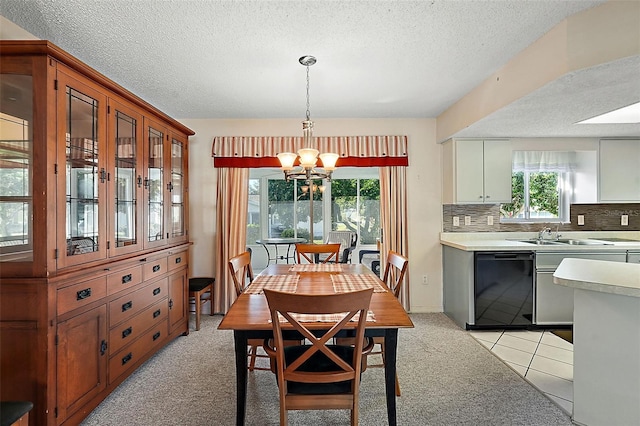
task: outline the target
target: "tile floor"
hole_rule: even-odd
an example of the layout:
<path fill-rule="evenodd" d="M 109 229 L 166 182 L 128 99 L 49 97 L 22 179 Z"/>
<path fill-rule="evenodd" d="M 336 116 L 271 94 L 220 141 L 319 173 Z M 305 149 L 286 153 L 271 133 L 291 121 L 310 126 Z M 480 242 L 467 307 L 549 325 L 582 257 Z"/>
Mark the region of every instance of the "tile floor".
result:
<path fill-rule="evenodd" d="M 478 341 L 557 404 L 564 410 L 571 415 L 573 406 L 573 345 L 548 331 L 519 331 L 506 330 L 504 331 L 470 331 L 471 335 Z"/>

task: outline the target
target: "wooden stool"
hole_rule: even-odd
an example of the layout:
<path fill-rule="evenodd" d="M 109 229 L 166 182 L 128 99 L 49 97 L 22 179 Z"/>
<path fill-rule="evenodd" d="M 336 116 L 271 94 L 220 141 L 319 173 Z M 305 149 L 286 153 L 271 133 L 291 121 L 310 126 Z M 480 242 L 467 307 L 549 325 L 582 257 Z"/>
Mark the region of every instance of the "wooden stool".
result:
<path fill-rule="evenodd" d="M 0 424 L 3 426 L 28 426 L 29 420 L 29 411 L 33 408 L 33 403 L 26 401 L 2 401 L 0 404 Z"/>
<path fill-rule="evenodd" d="M 196 320 L 196 331 L 199 331 L 200 327 L 200 317 L 202 305 L 207 302 L 211 302 L 211 310 L 210 315 L 214 315 L 213 296 L 213 286 L 215 282 L 215 279 L 210 277 L 196 277 L 192 278 L 189 278 L 189 299 L 194 298 L 195 310 L 191 310 L 190 312 L 195 312 Z"/>

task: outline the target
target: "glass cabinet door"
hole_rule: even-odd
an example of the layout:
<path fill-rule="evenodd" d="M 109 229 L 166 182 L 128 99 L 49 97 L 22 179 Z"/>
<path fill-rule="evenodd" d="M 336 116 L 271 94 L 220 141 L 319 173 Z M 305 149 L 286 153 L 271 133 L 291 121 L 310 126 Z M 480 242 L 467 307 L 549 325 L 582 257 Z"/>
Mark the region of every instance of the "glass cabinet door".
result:
<path fill-rule="evenodd" d="M 33 79 L 31 75 L 21 75 L 8 73 L 4 63 L 0 80 L 0 143 L 0 262 L 33 262 L 33 257 L 33 150 Z"/>
<path fill-rule="evenodd" d="M 141 166 L 142 158 L 142 118 L 136 111 L 110 99 L 109 103 L 110 107 L 109 123 L 110 152 L 109 156 L 112 163 L 109 168 L 111 174 L 109 184 L 110 188 L 109 195 L 110 202 L 114 209 L 110 215 L 110 229 L 109 256 L 133 252 L 142 248 L 141 230 L 142 220 L 142 194 L 143 182 Z"/>
<path fill-rule="evenodd" d="M 167 133 L 165 128 L 147 120 L 145 128 L 146 133 L 145 154 L 146 169 L 144 183 L 146 201 L 145 210 L 145 234 L 144 247 L 147 248 L 166 244 L 168 236 L 165 230 L 165 186 L 167 182 L 165 175 L 165 141 Z"/>
<path fill-rule="evenodd" d="M 185 197 L 186 177 L 185 169 L 186 147 L 186 143 L 183 139 L 179 139 L 177 135 L 173 135 L 171 139 L 171 157 L 170 180 L 168 187 L 171 199 L 170 222 L 170 238 L 175 241 L 182 240 L 186 235 L 185 223 L 186 207 Z"/>
<path fill-rule="evenodd" d="M 81 83 L 63 73 L 59 73 L 58 104 L 58 116 L 64 121 L 58 125 L 58 131 L 62 133 L 62 138 L 58 139 L 59 144 L 64 147 L 64 169 L 58 171 L 58 179 L 63 172 L 65 186 L 59 187 L 59 193 L 64 194 L 64 214 L 58 214 L 58 233 L 64 232 L 64 250 L 59 250 L 59 266 L 65 266 L 81 263 L 106 257 L 106 187 L 107 173 L 105 169 L 106 97 L 93 87 Z"/>

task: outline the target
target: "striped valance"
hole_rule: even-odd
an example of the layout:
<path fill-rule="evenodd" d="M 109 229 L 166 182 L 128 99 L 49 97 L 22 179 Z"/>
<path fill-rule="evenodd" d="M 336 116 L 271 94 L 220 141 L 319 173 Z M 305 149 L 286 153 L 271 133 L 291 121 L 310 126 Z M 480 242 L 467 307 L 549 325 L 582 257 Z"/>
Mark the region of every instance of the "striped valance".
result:
<path fill-rule="evenodd" d="M 213 139 L 212 153 L 215 167 L 240 167 L 244 168 L 279 167 L 280 165 L 276 155 L 281 152 L 296 152 L 300 149 L 308 147 L 317 149 L 321 152 L 334 152 L 340 155 L 337 166 L 367 167 L 376 166 L 408 166 L 407 136 L 353 136 L 331 137 L 313 137 L 312 146 L 303 146 L 303 137 L 265 137 L 220 136 Z"/>

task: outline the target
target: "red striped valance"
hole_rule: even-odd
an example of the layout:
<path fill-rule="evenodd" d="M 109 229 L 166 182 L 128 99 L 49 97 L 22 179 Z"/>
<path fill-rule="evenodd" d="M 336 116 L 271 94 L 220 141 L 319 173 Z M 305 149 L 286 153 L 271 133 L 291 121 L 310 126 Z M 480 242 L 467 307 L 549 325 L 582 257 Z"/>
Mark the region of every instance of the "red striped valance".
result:
<path fill-rule="evenodd" d="M 244 168 L 279 167 L 280 165 L 276 155 L 281 152 L 296 152 L 302 148 L 309 147 L 318 149 L 321 153 L 326 152 L 334 152 L 340 155 L 337 166 L 365 167 L 376 166 L 408 166 L 407 136 L 353 136 L 331 137 L 313 137 L 312 146 L 303 146 L 303 137 L 266 137 L 221 136 L 213 139 L 212 155 L 215 167 L 240 167 Z"/>

